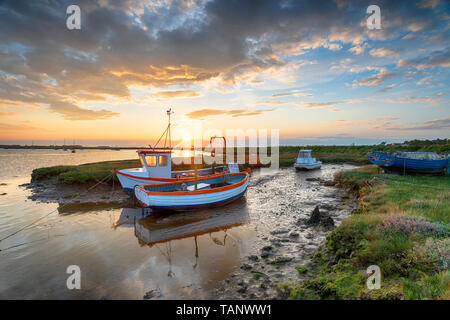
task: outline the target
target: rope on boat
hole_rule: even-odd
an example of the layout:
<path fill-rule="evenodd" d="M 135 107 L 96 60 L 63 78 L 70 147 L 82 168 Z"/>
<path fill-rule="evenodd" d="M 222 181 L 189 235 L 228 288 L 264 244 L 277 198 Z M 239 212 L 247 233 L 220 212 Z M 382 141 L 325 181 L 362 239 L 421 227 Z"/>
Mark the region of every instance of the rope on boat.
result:
<path fill-rule="evenodd" d="M 69 204 L 69 201 L 61 206 L 42 216 L 31 223 L 6 236 L 0 239 L 0 243 L 1 242 L 5 240 L 34 225 L 38 222 L 42 220 L 50 215 L 55 212 Z M 87 189 L 85 192 L 86 193 L 90 191 L 108 179 L 111 178 L 112 174 L 109 174 L 101 180 L 94 185 Z M 17 246 L 13 246 L 8 248 L 2 249 L 0 249 L 0 251 L 4 251 L 11 248 L 15 247 Z M 81 193 L 79 193 L 75 196 L 77 197 L 81 195 Z"/>

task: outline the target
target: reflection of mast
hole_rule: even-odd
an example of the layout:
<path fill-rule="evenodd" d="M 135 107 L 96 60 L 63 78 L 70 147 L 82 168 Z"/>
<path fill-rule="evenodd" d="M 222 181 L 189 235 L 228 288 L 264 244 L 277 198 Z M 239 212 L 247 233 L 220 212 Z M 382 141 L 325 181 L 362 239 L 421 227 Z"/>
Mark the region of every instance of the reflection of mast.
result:
<path fill-rule="evenodd" d="M 195 270 L 198 264 L 199 251 L 198 250 L 197 236 L 194 237 L 195 247 L 195 263 L 193 267 L 194 271 Z"/>
<path fill-rule="evenodd" d="M 165 253 L 160 249 L 158 245 L 155 246 L 158 248 L 162 255 L 164 255 L 167 259 L 169 263 L 169 266 L 168 277 L 173 277 L 171 276 L 175 275 L 173 271 L 172 270 L 172 263 L 171 251 L 172 253 L 171 247 L 171 243 L 170 241 L 166 243 L 166 253 Z"/>

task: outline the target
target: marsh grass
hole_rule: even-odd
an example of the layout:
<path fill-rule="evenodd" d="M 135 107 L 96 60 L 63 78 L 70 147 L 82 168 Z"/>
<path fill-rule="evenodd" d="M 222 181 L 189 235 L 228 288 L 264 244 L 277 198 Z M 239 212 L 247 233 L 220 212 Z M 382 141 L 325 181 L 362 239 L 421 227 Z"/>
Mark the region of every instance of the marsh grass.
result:
<path fill-rule="evenodd" d="M 448 270 L 450 263 L 450 178 L 446 176 L 406 176 L 379 174 L 377 168 L 371 165 L 360 169 L 341 172 L 335 176 L 336 181 L 357 193 L 359 197 L 358 212 L 347 219 L 327 237 L 325 245 L 318 250 L 313 258 L 317 267 L 311 270 L 314 275 L 313 279 L 305 282 L 293 291 L 289 297 L 312 297 L 316 295 L 323 299 L 447 299 L 450 295 L 450 283 Z M 378 290 L 368 290 L 365 283 L 367 278 L 365 271 L 369 265 L 379 265 L 382 275 L 382 287 Z M 373 186 L 368 183 L 374 178 L 383 182 Z"/>

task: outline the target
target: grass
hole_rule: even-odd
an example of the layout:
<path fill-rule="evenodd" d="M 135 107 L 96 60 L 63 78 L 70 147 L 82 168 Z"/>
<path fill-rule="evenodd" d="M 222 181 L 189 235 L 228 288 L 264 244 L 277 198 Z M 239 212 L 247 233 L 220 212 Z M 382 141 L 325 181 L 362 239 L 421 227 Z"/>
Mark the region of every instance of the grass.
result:
<path fill-rule="evenodd" d="M 341 184 L 349 188 L 358 194 L 359 200 L 357 212 L 347 219 L 327 237 L 326 243 L 317 251 L 313 258 L 313 267 L 309 270 L 301 269 L 304 273 L 310 271 L 314 278 L 294 287 L 288 296 L 293 299 L 311 298 L 326 299 L 447 299 L 450 295 L 450 279 L 448 271 L 450 264 L 450 178 L 445 176 L 403 176 L 378 174 L 376 167 L 369 166 L 361 169 L 341 172 L 334 178 Z M 366 285 L 367 275 L 365 271 L 369 265 L 378 265 L 382 273 L 381 288 L 377 290 L 369 290 Z"/>

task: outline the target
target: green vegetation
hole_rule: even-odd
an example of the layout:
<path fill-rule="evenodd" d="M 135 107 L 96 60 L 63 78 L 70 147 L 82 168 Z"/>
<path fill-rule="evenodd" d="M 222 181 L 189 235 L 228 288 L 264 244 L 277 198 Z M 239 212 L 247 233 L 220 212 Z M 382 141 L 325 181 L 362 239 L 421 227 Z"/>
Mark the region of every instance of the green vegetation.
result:
<path fill-rule="evenodd" d="M 32 182 L 53 179 L 58 183 L 63 184 L 89 184 L 96 183 L 105 179 L 104 183 L 109 183 L 118 182 L 116 175 L 112 174 L 117 170 L 140 167 L 142 166 L 141 165 L 138 159 L 128 160 L 108 161 L 95 163 L 91 163 L 75 166 L 59 166 L 35 169 L 32 173 Z M 172 168 L 175 170 L 183 170 L 192 169 L 192 165 L 179 165 L 172 164 Z M 203 165 L 203 167 L 207 167 L 207 165 Z"/>
<path fill-rule="evenodd" d="M 51 179 L 56 179 L 56 183 L 69 184 L 77 183 L 84 184 L 95 183 L 104 179 L 111 183 L 117 177 L 111 173 L 115 170 L 136 167 L 141 167 L 138 159 L 135 160 L 110 161 L 86 164 L 75 166 L 60 166 L 35 169 L 32 173 L 32 181 L 39 181 Z M 109 176 L 112 178 L 107 179 Z"/>
<path fill-rule="evenodd" d="M 256 272 L 254 273 L 253 274 L 253 278 L 254 280 L 258 280 L 265 275 L 262 273 Z"/>
<path fill-rule="evenodd" d="M 109 177 L 115 168 L 117 170 L 141 166 L 138 159 L 130 160 L 110 161 L 86 164 L 77 166 L 59 166 L 35 169 L 32 174 L 32 181 L 40 181 L 50 179 L 56 179 L 57 183 L 70 184 L 78 183 L 81 184 L 87 184 L 94 183 L 107 178 L 107 182 L 110 183 L 117 180 L 114 174 L 110 179 Z M 340 163 L 369 164 L 365 154 L 370 150 L 387 151 L 432 151 L 444 153 L 450 151 L 450 143 L 446 140 L 439 140 L 438 143 L 433 143 L 424 141 L 420 141 L 410 145 L 398 145 L 356 146 L 309 146 L 304 148 L 312 149 L 313 156 L 326 163 Z M 285 146 L 279 148 L 279 165 L 282 167 L 292 166 L 296 159 L 298 151 L 302 147 Z M 172 165 L 173 170 L 185 170 L 194 168 L 190 165 Z M 255 166 L 247 164 L 239 166 L 242 171 Z M 248 147 L 246 150 L 246 158 L 248 161 Z M 204 163 L 199 167 L 210 167 Z M 271 154 L 270 147 L 267 154 Z"/>
<path fill-rule="evenodd" d="M 296 299 L 310 298 L 333 299 L 448 299 L 450 295 L 450 275 L 448 271 L 450 264 L 450 178 L 445 176 L 403 176 L 378 174 L 375 166 L 369 166 L 361 169 L 341 172 L 334 178 L 340 183 L 358 194 L 359 202 L 356 213 L 347 219 L 327 237 L 325 245 L 319 248 L 313 258 L 312 279 L 292 287 L 289 298 Z M 365 271 L 369 265 L 379 265 L 381 272 L 381 290 L 368 290 L 366 286 L 367 275 Z"/>

